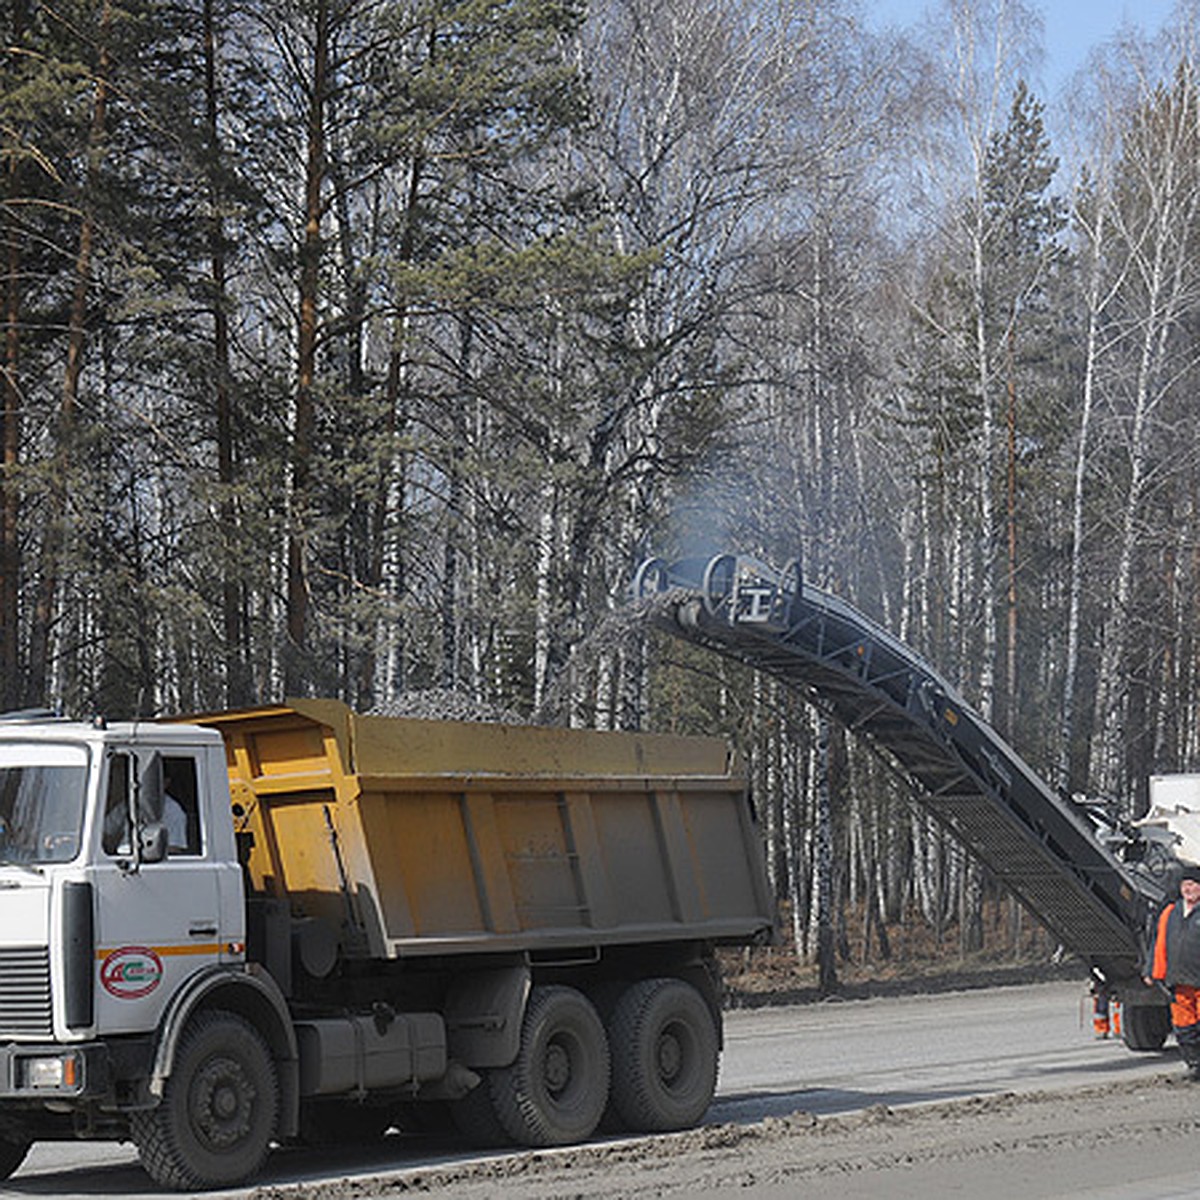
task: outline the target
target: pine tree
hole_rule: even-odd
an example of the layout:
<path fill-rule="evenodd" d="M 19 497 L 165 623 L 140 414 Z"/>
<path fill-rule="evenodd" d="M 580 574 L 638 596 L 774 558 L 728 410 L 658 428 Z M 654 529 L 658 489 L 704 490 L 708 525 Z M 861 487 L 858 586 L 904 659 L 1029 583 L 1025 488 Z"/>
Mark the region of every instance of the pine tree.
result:
<path fill-rule="evenodd" d="M 1017 739 L 1017 713 L 1032 710 L 1018 689 L 1018 622 L 1022 553 L 1032 557 L 1019 543 L 1018 529 L 1022 502 L 1019 486 L 1048 437 L 1053 437 L 1052 385 L 1047 378 L 1047 350 L 1056 319 L 1048 310 L 1047 299 L 1062 252 L 1058 237 L 1066 223 L 1064 201 L 1050 192 L 1059 162 L 1050 154 L 1041 105 L 1031 96 L 1023 80 L 1018 82 L 1006 126 L 991 138 L 985 163 L 983 200 L 989 237 L 986 299 L 992 338 L 1003 366 L 1005 433 L 1005 463 L 1003 491 L 1006 561 L 1005 668 L 1001 724 L 1011 738 Z"/>

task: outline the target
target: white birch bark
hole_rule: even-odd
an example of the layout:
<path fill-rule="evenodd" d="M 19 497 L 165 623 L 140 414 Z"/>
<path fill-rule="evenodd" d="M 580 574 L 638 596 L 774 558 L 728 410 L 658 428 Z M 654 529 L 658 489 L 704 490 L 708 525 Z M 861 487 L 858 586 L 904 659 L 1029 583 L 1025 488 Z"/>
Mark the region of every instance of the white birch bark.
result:
<path fill-rule="evenodd" d="M 1100 793 L 1119 797 L 1124 785 L 1125 745 L 1132 731 L 1128 728 L 1129 662 L 1136 571 L 1146 503 L 1161 467 L 1153 455 L 1158 412 L 1171 394 L 1168 367 L 1169 338 L 1186 313 L 1194 311 L 1200 301 L 1200 280 L 1195 272 L 1192 233 L 1200 206 L 1200 181 L 1196 172 L 1197 120 L 1195 88 L 1189 72 L 1170 89 L 1142 98 L 1146 124 L 1125 139 L 1121 173 L 1126 183 L 1112 208 L 1115 234 L 1130 253 L 1130 268 L 1121 294 L 1122 308 L 1128 312 L 1132 378 L 1128 407 L 1122 422 L 1128 474 L 1117 523 L 1117 555 L 1096 691 L 1096 735 L 1092 747 L 1091 776 Z"/>
<path fill-rule="evenodd" d="M 1125 275 L 1121 270 L 1110 281 L 1105 273 L 1109 242 L 1108 208 L 1111 202 L 1109 173 L 1106 169 L 1097 177 L 1089 212 L 1076 208 L 1076 224 L 1085 238 L 1087 262 L 1086 305 L 1087 316 L 1078 430 L 1072 484 L 1067 620 L 1064 674 L 1062 684 L 1062 714 L 1057 774 L 1059 787 L 1070 788 L 1071 752 L 1076 733 L 1076 692 L 1078 685 L 1084 569 L 1085 512 L 1089 457 L 1092 447 L 1092 424 L 1097 400 L 1101 353 L 1101 322 Z"/>
<path fill-rule="evenodd" d="M 992 333 L 987 320 L 995 299 L 991 294 L 989 259 L 996 232 L 985 203 L 988 148 L 1013 89 L 1017 59 L 1018 22 L 1023 16 L 1019 5 L 1002 0 L 992 5 L 970 0 L 954 0 L 951 5 L 955 39 L 955 53 L 958 84 L 955 101 L 962 139 L 969 159 L 971 199 L 963 232 L 969 252 L 974 368 L 981 409 L 975 485 L 978 502 L 977 595 L 982 640 L 975 683 L 976 704 L 985 720 L 992 720 L 998 648 L 997 587 L 998 554 L 993 477 L 999 457 L 995 403 Z"/>

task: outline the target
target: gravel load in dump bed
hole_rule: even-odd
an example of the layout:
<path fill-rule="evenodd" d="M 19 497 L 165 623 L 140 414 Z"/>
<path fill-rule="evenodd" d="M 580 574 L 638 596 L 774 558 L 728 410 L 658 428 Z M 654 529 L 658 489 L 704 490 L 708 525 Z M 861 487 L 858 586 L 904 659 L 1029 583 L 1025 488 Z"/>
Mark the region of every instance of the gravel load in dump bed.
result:
<path fill-rule="evenodd" d="M 601 656 L 635 652 L 649 625 L 656 616 L 670 612 L 674 603 L 691 594 L 679 589 L 652 595 L 604 614 L 593 628 L 573 647 L 571 667 L 550 684 L 539 712 L 527 717 L 505 706 L 477 700 L 461 690 L 433 688 L 405 692 L 372 708 L 368 715 L 422 719 L 533 725 L 542 724 L 566 724 L 573 670 L 589 670 Z"/>
<path fill-rule="evenodd" d="M 420 719 L 515 724 L 529 724 L 528 720 L 511 710 L 504 707 L 475 700 L 465 693 L 451 689 L 427 689 L 402 693 L 392 700 L 372 709 L 369 715 Z"/>

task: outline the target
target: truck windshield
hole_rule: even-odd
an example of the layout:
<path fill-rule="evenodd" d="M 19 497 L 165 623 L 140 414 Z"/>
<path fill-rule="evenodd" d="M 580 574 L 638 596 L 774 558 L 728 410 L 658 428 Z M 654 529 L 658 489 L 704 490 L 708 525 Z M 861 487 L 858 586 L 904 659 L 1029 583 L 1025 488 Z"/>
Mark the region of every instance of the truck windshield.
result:
<path fill-rule="evenodd" d="M 79 851 L 87 780 L 87 753 L 82 748 L 69 746 L 47 747 L 24 744 L 0 747 L 0 864 L 31 864 L 65 862 L 74 859 Z"/>

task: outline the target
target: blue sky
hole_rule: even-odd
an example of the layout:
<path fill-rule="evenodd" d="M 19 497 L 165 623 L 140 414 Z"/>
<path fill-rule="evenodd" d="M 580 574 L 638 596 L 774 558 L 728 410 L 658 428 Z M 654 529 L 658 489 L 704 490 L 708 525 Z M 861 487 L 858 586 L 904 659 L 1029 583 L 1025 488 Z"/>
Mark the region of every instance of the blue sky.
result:
<path fill-rule="evenodd" d="M 1044 57 L 1041 84 L 1045 99 L 1051 99 L 1084 61 L 1091 48 L 1104 42 L 1128 22 L 1151 34 L 1158 31 L 1174 10 L 1173 0 L 1028 0 L 1031 6 L 1041 10 L 1044 22 Z M 864 7 L 873 23 L 880 27 L 892 25 L 904 28 L 916 23 L 931 4 L 931 0 L 865 0 Z"/>

